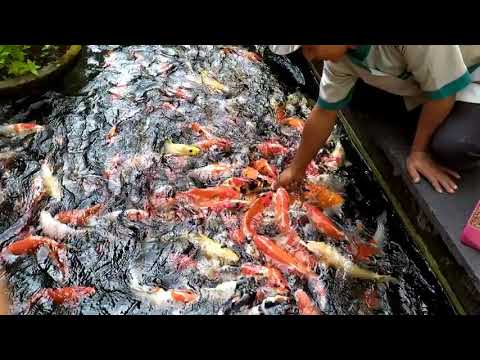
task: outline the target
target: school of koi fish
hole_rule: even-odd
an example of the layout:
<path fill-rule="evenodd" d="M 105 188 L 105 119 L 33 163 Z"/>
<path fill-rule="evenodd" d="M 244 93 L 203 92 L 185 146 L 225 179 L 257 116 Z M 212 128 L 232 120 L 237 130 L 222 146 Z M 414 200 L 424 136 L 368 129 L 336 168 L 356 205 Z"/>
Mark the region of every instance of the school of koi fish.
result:
<path fill-rule="evenodd" d="M 425 279 L 399 245 L 386 239 L 389 232 L 387 212 L 379 208 L 374 222 L 363 219 L 360 211 L 351 211 L 347 194 L 355 179 L 349 178 L 348 168 L 356 169 L 345 157 L 343 129 L 337 127 L 325 147 L 308 167 L 305 182 L 296 192 L 274 187 L 278 175 L 292 160 L 312 104 L 300 91 L 287 89 L 264 61 L 264 47 L 218 46 L 88 46 L 83 60 L 85 82 L 74 94 L 50 92 L 34 100 L 22 99 L 0 105 L 0 262 L 11 289 L 12 314 L 299 314 L 303 315 L 356 314 L 434 313 L 440 305 L 430 304 L 428 298 L 439 291 L 429 278 Z"/>

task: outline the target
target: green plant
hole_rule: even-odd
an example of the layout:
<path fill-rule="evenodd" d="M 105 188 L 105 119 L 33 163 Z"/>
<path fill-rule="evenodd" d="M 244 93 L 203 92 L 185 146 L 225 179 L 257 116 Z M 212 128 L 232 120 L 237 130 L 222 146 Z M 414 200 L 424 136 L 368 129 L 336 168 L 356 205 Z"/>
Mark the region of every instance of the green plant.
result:
<path fill-rule="evenodd" d="M 28 45 L 0 45 L 0 74 L 5 73 L 9 75 L 13 75 L 14 77 L 24 75 L 28 73 L 31 73 L 38 76 L 38 69 L 40 68 L 36 63 L 26 57 L 26 51 L 31 47 Z"/>

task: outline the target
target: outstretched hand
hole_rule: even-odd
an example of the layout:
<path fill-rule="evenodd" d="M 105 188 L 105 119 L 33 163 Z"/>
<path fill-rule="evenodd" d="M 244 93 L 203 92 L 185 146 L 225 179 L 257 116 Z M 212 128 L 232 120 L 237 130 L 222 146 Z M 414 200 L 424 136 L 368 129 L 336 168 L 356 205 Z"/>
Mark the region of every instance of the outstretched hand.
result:
<path fill-rule="evenodd" d="M 281 187 L 291 191 L 298 189 L 302 183 L 305 176 L 305 172 L 298 170 L 291 166 L 290 166 L 281 173 L 277 181 L 273 185 L 273 189 L 275 190 Z"/>
<path fill-rule="evenodd" d="M 420 175 L 423 175 L 431 184 L 437 192 L 442 193 L 446 191 L 449 193 L 454 193 L 458 187 L 454 181 L 454 179 L 460 179 L 460 175 L 456 172 L 452 170 L 440 165 L 433 160 L 427 152 L 412 152 L 406 160 L 407 170 L 413 182 L 417 184 L 420 180 Z"/>

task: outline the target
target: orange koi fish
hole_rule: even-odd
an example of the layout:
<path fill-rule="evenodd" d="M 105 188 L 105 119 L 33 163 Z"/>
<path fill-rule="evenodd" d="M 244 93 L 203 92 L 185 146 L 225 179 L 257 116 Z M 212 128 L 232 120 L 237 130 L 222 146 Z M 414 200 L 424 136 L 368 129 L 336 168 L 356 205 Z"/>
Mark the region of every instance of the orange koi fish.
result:
<path fill-rule="evenodd" d="M 100 203 L 91 207 L 83 209 L 75 209 L 71 210 L 63 211 L 57 214 L 54 218 L 58 220 L 62 223 L 67 224 L 79 226 L 83 226 L 87 224 L 90 218 L 97 215 L 101 210 L 103 206 Z"/>
<path fill-rule="evenodd" d="M 273 267 L 267 266 L 258 265 L 251 263 L 246 263 L 241 265 L 240 270 L 242 275 L 249 276 L 261 276 L 266 278 L 268 285 L 274 288 L 281 293 L 288 291 L 288 284 L 286 280 L 279 270 Z"/>
<path fill-rule="evenodd" d="M 265 157 L 271 157 L 288 153 L 288 149 L 282 145 L 277 142 L 273 141 L 268 141 L 258 145 L 257 144 L 257 148 L 260 153 Z"/>
<path fill-rule="evenodd" d="M 261 174 L 272 178 L 276 178 L 278 173 L 276 168 L 272 165 L 270 165 L 266 159 L 260 159 L 253 162 L 252 167 L 257 170 Z"/>
<path fill-rule="evenodd" d="M 244 235 L 248 238 L 250 238 L 254 236 L 256 232 L 255 229 L 255 218 L 265 210 L 270 204 L 272 200 L 272 192 L 268 192 L 263 194 L 256 199 L 251 205 L 247 211 L 242 219 L 241 228 Z"/>
<path fill-rule="evenodd" d="M 20 240 L 16 241 L 5 247 L 2 251 L 2 256 L 9 255 L 19 256 L 31 254 L 36 252 L 40 247 L 45 246 L 49 248 L 51 252 L 56 252 L 65 246 L 49 238 L 40 236 L 29 235 L 24 238 Z"/>
<path fill-rule="evenodd" d="M 331 207 L 340 206 L 345 202 L 342 196 L 323 185 L 310 183 L 306 183 L 305 186 L 308 191 L 304 194 L 305 199 L 323 209 L 326 209 Z"/>
<path fill-rule="evenodd" d="M 216 186 L 218 187 L 200 188 L 195 188 L 178 194 L 178 195 L 187 197 L 191 199 L 198 204 L 201 205 L 202 202 L 216 200 L 239 199 L 241 194 L 235 190 L 228 187 L 222 186 Z"/>
<path fill-rule="evenodd" d="M 305 126 L 305 121 L 301 119 L 292 117 L 285 120 L 286 125 L 287 125 L 296 129 L 300 132 L 303 132 L 303 130 Z"/>
<path fill-rule="evenodd" d="M 313 272 L 304 264 L 297 259 L 291 254 L 287 251 L 278 245 L 271 239 L 265 236 L 255 234 L 253 237 L 254 242 L 258 250 L 268 257 L 275 261 L 279 262 L 280 264 L 284 265 L 302 275 L 307 277 L 312 276 Z"/>
<path fill-rule="evenodd" d="M 118 135 L 117 126 L 113 126 L 107 134 L 106 136 L 106 140 L 107 144 L 111 145 L 113 142 L 115 137 Z"/>
<path fill-rule="evenodd" d="M 288 193 L 283 187 L 279 187 L 273 196 L 273 203 L 275 214 L 275 220 L 279 229 L 281 233 L 286 234 L 290 232 L 291 228 L 289 213 L 288 214 L 289 208 L 289 197 Z"/>
<path fill-rule="evenodd" d="M 211 139 L 215 138 L 215 136 L 203 126 L 196 122 L 190 124 L 190 128 L 198 135 L 200 136 L 204 136 L 207 139 Z"/>
<path fill-rule="evenodd" d="M 251 179 L 247 177 L 233 177 L 224 181 L 220 186 L 224 186 L 232 188 L 239 192 L 243 193 L 247 193 L 255 190 L 260 186 L 259 182 L 253 179 Z"/>
<path fill-rule="evenodd" d="M 321 314 L 312 299 L 308 296 L 306 292 L 300 289 L 299 289 L 294 292 L 295 299 L 301 315 L 319 315 Z"/>
<path fill-rule="evenodd" d="M 215 147 L 222 150 L 223 151 L 228 151 L 230 150 L 232 146 L 232 142 L 229 140 L 221 138 L 211 138 L 213 139 L 208 139 L 195 143 L 195 145 L 204 151 L 206 151 L 210 149 Z"/>
<path fill-rule="evenodd" d="M 36 304 L 39 300 L 43 299 L 47 299 L 51 301 L 56 305 L 67 304 L 74 304 L 78 303 L 81 299 L 85 297 L 92 296 L 95 292 L 95 288 L 91 287 L 87 287 L 75 286 L 76 287 L 54 288 L 49 288 L 43 289 L 38 292 L 31 298 L 30 303 L 30 307 Z"/>
<path fill-rule="evenodd" d="M 323 214 L 323 212 L 317 208 L 309 204 L 305 203 L 304 202 L 303 206 L 307 212 L 307 216 L 316 228 L 319 231 L 326 235 L 335 239 L 340 240 L 345 238 L 345 234 L 337 228 L 327 216 Z"/>
<path fill-rule="evenodd" d="M 17 136 L 28 135 L 36 133 L 43 130 L 44 127 L 33 122 L 27 123 L 20 123 L 5 125 L 0 126 L 0 135 L 8 137 Z"/>

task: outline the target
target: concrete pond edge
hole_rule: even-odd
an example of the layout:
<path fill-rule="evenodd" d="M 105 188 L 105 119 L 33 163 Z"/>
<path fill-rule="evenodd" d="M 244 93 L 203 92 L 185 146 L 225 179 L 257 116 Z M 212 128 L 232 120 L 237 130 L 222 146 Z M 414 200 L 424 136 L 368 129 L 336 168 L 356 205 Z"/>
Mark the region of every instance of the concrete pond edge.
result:
<path fill-rule="evenodd" d="M 366 162 L 372 171 L 376 179 L 390 201 L 395 211 L 402 221 L 409 235 L 414 241 L 420 252 L 424 257 L 446 294 L 456 312 L 461 315 L 466 315 L 466 311 L 441 270 L 440 267 L 435 259 L 428 249 L 422 238 L 415 229 L 415 227 L 407 215 L 399 201 L 395 196 L 379 171 L 356 135 L 354 131 L 350 126 L 343 113 L 340 110 L 337 114 L 343 126 L 353 145 Z"/>

